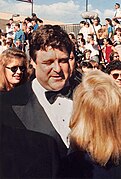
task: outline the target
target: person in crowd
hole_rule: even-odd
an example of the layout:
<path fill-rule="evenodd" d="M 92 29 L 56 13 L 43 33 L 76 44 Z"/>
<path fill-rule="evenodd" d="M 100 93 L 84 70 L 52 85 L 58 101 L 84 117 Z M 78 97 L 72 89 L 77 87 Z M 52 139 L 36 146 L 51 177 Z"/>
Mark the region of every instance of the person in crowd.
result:
<path fill-rule="evenodd" d="M 91 29 L 93 30 L 91 30 L 93 35 L 94 35 L 94 40 L 97 41 L 97 33 L 100 28 L 101 30 L 100 18 L 99 17 L 95 17 L 92 21 Z"/>
<path fill-rule="evenodd" d="M 119 3 L 115 3 L 115 11 L 113 19 L 115 19 L 119 20 L 120 23 L 121 21 L 121 13 L 120 4 Z"/>
<path fill-rule="evenodd" d="M 36 13 L 32 13 L 32 19 L 36 19 L 39 26 L 43 25 L 43 20 L 37 17 Z"/>
<path fill-rule="evenodd" d="M 78 40 L 78 50 L 81 52 L 79 53 L 83 53 L 86 49 L 85 45 L 86 45 L 85 39 L 82 39 Z"/>
<path fill-rule="evenodd" d="M 76 46 L 77 41 L 76 43 L 76 37 L 74 33 L 75 32 L 71 32 L 68 34 L 70 39 L 71 39 L 75 46 Z"/>
<path fill-rule="evenodd" d="M 106 25 L 108 32 L 108 38 L 112 39 L 114 32 L 112 21 L 110 18 L 105 18 Z"/>
<path fill-rule="evenodd" d="M 68 97 L 72 99 L 73 99 L 73 92 L 78 85 L 80 84 L 82 77 L 82 73 L 80 71 L 80 67 L 78 66 L 79 62 L 78 62 L 79 60 L 76 53 L 75 47 L 73 44 L 73 48 L 71 52 L 69 62 L 70 68 L 70 72 L 69 85 L 70 89 L 69 90 Z"/>
<path fill-rule="evenodd" d="M 106 36 L 105 36 L 103 28 L 100 28 L 97 32 L 97 37 L 98 43 L 102 48 L 103 45 L 103 41 L 105 37 L 106 39 Z"/>
<path fill-rule="evenodd" d="M 120 23 L 117 19 L 113 19 L 112 22 L 114 29 L 114 35 L 115 33 L 115 32 L 117 28 L 121 28 L 121 24 Z"/>
<path fill-rule="evenodd" d="M 114 60 L 110 62 L 106 67 L 106 71 L 116 82 L 121 89 L 121 61 L 117 60 Z"/>
<path fill-rule="evenodd" d="M 10 48 L 15 47 L 15 44 L 13 42 L 13 38 L 10 37 L 6 39 L 6 49 Z"/>
<path fill-rule="evenodd" d="M 83 60 L 89 62 L 91 58 L 91 53 L 93 52 L 89 49 L 85 49 L 87 50 L 84 50 L 83 55 L 84 53 L 84 57 Z"/>
<path fill-rule="evenodd" d="M 88 38 L 88 34 L 92 34 L 92 28 L 90 27 L 90 23 L 89 22 L 85 22 L 83 27 L 80 29 L 79 33 L 82 33 L 86 42 L 87 42 Z"/>
<path fill-rule="evenodd" d="M 23 44 L 25 40 L 25 36 L 23 31 L 22 30 L 21 28 L 20 30 L 20 24 L 18 23 L 16 23 L 14 28 L 15 30 L 15 34 L 14 43 L 16 46 L 16 41 L 20 40 L 21 44 Z"/>
<path fill-rule="evenodd" d="M 11 25 L 12 24 L 8 23 L 6 25 L 6 37 L 8 38 L 10 38 L 8 37 L 13 38 L 13 29 L 11 29 Z"/>
<path fill-rule="evenodd" d="M 81 33 L 81 29 L 84 27 L 85 21 L 81 20 L 83 21 L 80 21 L 79 26 L 80 24 L 80 28 L 79 33 Z"/>
<path fill-rule="evenodd" d="M 23 126 L 29 130 L 40 132 L 47 134 L 51 136 L 56 140 L 61 158 L 66 155 L 68 146 L 68 133 L 70 132 L 69 123 L 72 107 L 72 100 L 67 98 L 69 89 L 68 86 L 70 74 L 70 67 L 69 63 L 70 55 L 73 46 L 71 41 L 68 35 L 60 26 L 56 25 L 43 25 L 37 30 L 33 32 L 32 37 L 30 41 L 30 54 L 32 61 L 33 66 L 35 69 L 35 77 L 33 81 L 12 90 L 8 95 L 4 95 L 4 99 L 5 105 L 10 104 L 11 107 L 8 108 L 7 116 L 3 121 L 6 125 L 10 125 L 14 128 Z M 7 123 L 6 121 L 12 121 L 10 122 Z"/>
<path fill-rule="evenodd" d="M 113 44 L 118 53 L 120 57 L 121 60 L 121 28 L 117 28 L 115 32 L 114 39 L 114 40 Z"/>
<path fill-rule="evenodd" d="M 97 61 L 97 57 L 98 58 L 96 55 L 95 57 L 91 58 L 90 62 L 93 67 L 93 69 L 99 69 L 99 61 Z"/>
<path fill-rule="evenodd" d="M 87 42 L 88 42 L 85 46 L 86 49 L 90 49 L 91 51 L 91 57 L 97 55 L 99 55 L 99 47 L 98 43 L 94 40 L 94 35 L 90 34 L 88 34 L 88 38 Z"/>
<path fill-rule="evenodd" d="M 113 52 L 111 51 L 116 52 L 117 52 L 116 48 L 114 47 L 112 42 L 110 38 L 104 38 L 103 43 L 105 45 L 102 46 L 102 50 L 105 61 L 108 63 L 110 62 L 110 54 Z"/>
<path fill-rule="evenodd" d="M 121 157 L 121 91 L 114 80 L 107 74 L 98 70 L 91 70 L 82 77 L 82 82 L 76 89 L 74 94 L 73 105 L 73 110 L 70 123 L 71 132 L 70 133 L 70 150 L 64 164 L 63 168 L 66 172 L 66 178 L 71 178 L 99 179 L 106 178 L 104 179 L 110 178 L 112 179 L 117 178 L 121 178 L 121 165 L 120 161 Z"/>
<path fill-rule="evenodd" d="M 113 38 L 114 44 L 115 46 L 119 44 L 120 43 L 121 33 L 121 27 L 118 27 L 115 31 L 114 37 Z"/>
<path fill-rule="evenodd" d="M 0 82 L 0 91 L 9 91 L 22 84 L 26 82 L 29 78 L 29 74 L 27 70 L 28 68 L 28 60 L 25 54 L 20 50 L 16 48 L 9 48 L 2 52 L 2 54 L 0 56 L 0 71 L 1 75 Z"/>
<path fill-rule="evenodd" d="M 93 69 L 93 67 L 91 63 L 89 62 L 83 61 L 80 63 L 80 67 L 81 71 L 79 71 L 83 74 L 87 73 L 89 70 Z"/>
<path fill-rule="evenodd" d="M 32 21 L 33 31 L 37 30 L 38 26 L 39 27 L 37 19 L 33 18 Z"/>
<path fill-rule="evenodd" d="M 110 61 L 119 60 L 120 60 L 120 58 L 118 52 L 113 52 L 115 51 L 111 52 L 110 57 Z"/>
<path fill-rule="evenodd" d="M 4 42 L 6 39 L 6 33 L 2 32 L 1 34 L 1 38 L 0 41 L 2 42 L 2 46 L 4 46 Z"/>
<path fill-rule="evenodd" d="M 29 27 L 32 26 L 32 22 L 31 24 L 32 19 L 30 17 L 26 17 L 24 20 L 24 21 L 27 25 L 27 33 L 29 31 Z"/>
<path fill-rule="evenodd" d="M 10 18 L 7 24 L 8 24 L 6 27 L 6 33 L 10 32 L 9 33 L 10 36 L 8 36 L 13 38 L 14 36 L 14 30 L 15 24 L 13 18 Z"/>

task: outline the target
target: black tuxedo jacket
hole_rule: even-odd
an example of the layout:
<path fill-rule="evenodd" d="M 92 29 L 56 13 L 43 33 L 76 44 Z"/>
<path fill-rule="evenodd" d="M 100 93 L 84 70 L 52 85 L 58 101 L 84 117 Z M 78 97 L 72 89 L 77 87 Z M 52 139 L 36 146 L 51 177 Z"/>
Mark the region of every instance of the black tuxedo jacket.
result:
<path fill-rule="evenodd" d="M 55 140 L 51 137 L 44 134 L 38 133 L 23 129 L 14 129 L 9 127 L 3 126 L 2 126 L 0 130 L 0 177 L 1 179 L 8 178 L 19 179 L 26 178 L 24 179 L 31 178 L 57 178 L 58 172 L 59 163 L 59 159 L 57 153 L 57 146 Z"/>
<path fill-rule="evenodd" d="M 0 115 L 2 116 L 2 123 L 6 126 L 10 126 L 16 128 L 26 128 L 26 129 L 47 134 L 53 137 L 56 141 L 58 146 L 59 152 L 61 157 L 65 156 L 67 152 L 67 148 L 62 140 L 60 136 L 55 129 L 50 121 L 43 108 L 38 101 L 31 87 L 31 82 L 30 82 L 18 87 L 17 87 L 13 90 L 9 92 L 5 93 L 5 92 L 1 94 L 1 98 L 0 99 L 2 104 L 1 105 L 2 111 Z"/>

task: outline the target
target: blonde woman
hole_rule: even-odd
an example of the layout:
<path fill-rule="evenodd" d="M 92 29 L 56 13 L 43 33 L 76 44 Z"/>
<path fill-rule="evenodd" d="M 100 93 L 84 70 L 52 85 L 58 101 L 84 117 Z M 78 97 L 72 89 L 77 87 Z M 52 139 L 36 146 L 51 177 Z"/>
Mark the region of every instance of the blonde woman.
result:
<path fill-rule="evenodd" d="M 120 162 L 121 152 L 121 92 L 114 80 L 112 80 L 110 76 L 99 70 L 94 70 L 85 74 L 82 80 L 82 82 L 77 88 L 74 95 L 73 112 L 70 123 L 71 132 L 70 135 L 71 146 L 71 150 L 68 155 L 66 163 L 64 166 L 67 166 L 67 162 L 69 167 L 66 171 L 66 177 L 74 178 L 79 178 L 108 179 L 110 178 L 117 179 L 121 178 L 121 166 Z"/>
<path fill-rule="evenodd" d="M 0 57 L 0 91 L 9 91 L 13 89 L 15 87 L 26 82 L 29 76 L 28 69 L 28 60 L 25 54 L 25 53 L 20 50 L 16 48 L 10 48 L 4 51 L 3 51 Z"/>

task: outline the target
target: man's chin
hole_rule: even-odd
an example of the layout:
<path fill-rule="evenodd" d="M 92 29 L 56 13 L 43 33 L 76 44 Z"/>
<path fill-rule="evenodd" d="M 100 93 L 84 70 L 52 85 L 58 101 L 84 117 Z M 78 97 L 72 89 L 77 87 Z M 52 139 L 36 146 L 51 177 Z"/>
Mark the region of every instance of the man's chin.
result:
<path fill-rule="evenodd" d="M 56 86 L 58 85 L 54 86 L 51 86 L 51 89 L 54 91 L 58 91 L 62 89 L 65 85 L 64 83 L 63 85 Z"/>

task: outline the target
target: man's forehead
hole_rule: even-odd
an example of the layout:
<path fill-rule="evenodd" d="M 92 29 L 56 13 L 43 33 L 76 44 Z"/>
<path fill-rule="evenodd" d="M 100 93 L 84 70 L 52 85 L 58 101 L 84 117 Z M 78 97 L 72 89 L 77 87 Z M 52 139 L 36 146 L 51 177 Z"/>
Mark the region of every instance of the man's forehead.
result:
<path fill-rule="evenodd" d="M 64 57 L 65 58 L 69 57 L 69 55 L 67 51 L 65 51 L 67 50 L 63 51 L 59 49 L 53 48 L 50 46 L 48 48 L 47 46 L 45 50 L 39 49 L 41 50 L 37 51 L 37 56 L 41 55 L 39 56 L 43 55 L 41 56 L 45 55 L 44 56 L 49 58 L 50 56 L 50 58 L 55 56 L 55 59 L 58 55 Z"/>
<path fill-rule="evenodd" d="M 111 73 L 121 73 L 121 70 L 115 69 L 116 70 L 112 70 Z"/>

